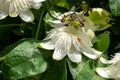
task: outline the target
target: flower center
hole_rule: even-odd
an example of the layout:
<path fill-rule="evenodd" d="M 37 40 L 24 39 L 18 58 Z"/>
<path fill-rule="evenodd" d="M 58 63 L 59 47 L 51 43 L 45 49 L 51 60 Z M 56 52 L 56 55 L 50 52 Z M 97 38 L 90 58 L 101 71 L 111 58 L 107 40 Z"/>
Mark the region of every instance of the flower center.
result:
<path fill-rule="evenodd" d="M 77 35 L 79 33 L 79 29 L 74 28 L 76 27 L 70 26 L 66 26 L 59 31 L 61 31 L 65 32 L 69 34 Z M 79 38 L 80 40 L 80 37 Z"/>
<path fill-rule="evenodd" d="M 75 27 L 79 27 L 77 26 L 83 27 L 84 26 L 83 21 L 77 13 L 74 12 L 67 15 L 64 15 L 61 21 L 62 22 L 66 22 Z"/>

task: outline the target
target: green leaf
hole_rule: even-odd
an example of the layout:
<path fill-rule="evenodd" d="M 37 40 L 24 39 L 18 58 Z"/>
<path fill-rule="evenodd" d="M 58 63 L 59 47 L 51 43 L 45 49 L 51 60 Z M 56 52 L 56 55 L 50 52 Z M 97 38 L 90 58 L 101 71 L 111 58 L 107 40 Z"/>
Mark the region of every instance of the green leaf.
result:
<path fill-rule="evenodd" d="M 73 80 L 77 80 L 75 79 L 77 78 L 79 74 L 82 69 L 82 66 L 90 59 L 84 55 L 82 55 L 82 61 L 79 63 L 75 63 L 71 62 L 68 58 L 67 62 L 69 70 L 72 76 Z"/>
<path fill-rule="evenodd" d="M 60 0 L 57 4 L 58 6 L 67 8 L 68 10 L 69 8 L 68 4 L 66 0 Z"/>
<path fill-rule="evenodd" d="M 109 0 L 109 5 L 111 12 L 114 16 L 120 16 L 120 0 Z"/>
<path fill-rule="evenodd" d="M 82 67 L 80 72 L 76 79 L 77 80 L 107 80 L 109 79 L 105 79 L 99 76 L 95 73 L 95 63 L 97 63 L 91 60 L 90 60 L 85 63 L 84 64 Z"/>
<path fill-rule="evenodd" d="M 118 45 L 114 48 L 116 49 L 120 49 L 120 43 L 118 43 Z"/>
<path fill-rule="evenodd" d="M 79 64 L 74 63 L 68 60 L 67 59 L 68 66 L 74 80 L 75 80 L 79 73 L 81 69 L 82 65 L 81 63 Z"/>
<path fill-rule="evenodd" d="M 60 7 L 61 7 L 69 9 L 69 6 L 66 0 L 51 0 L 51 2 Z"/>
<path fill-rule="evenodd" d="M 103 33 L 102 33 L 97 36 L 98 38 L 98 39 L 94 45 L 94 47 L 98 50 L 103 52 L 107 51 L 108 48 L 110 43 L 110 36 L 108 31 L 107 31 Z"/>
<path fill-rule="evenodd" d="M 37 46 L 39 42 L 39 41 L 32 39 L 28 39 L 20 41 L 19 42 L 20 44 L 17 43 L 16 47 L 15 45 L 16 43 L 12 45 L 11 46 L 12 48 L 11 49 L 7 50 L 8 48 L 6 49 L 7 51 L 5 52 L 8 53 L 5 57 L 5 59 L 3 63 L 2 64 L 2 71 L 6 76 L 7 77 L 11 79 L 18 79 L 23 78 L 25 77 L 34 75 L 39 74 L 45 71 L 47 67 L 47 62 L 43 59 L 42 55 L 39 50 L 38 48 L 37 50 Z M 10 48 L 10 46 L 8 47 Z"/>
<path fill-rule="evenodd" d="M 9 53 L 7 52 L 9 52 L 14 48 L 23 42 L 27 40 L 30 40 L 28 39 L 22 39 L 20 40 L 15 43 L 11 45 L 6 47 L 5 49 L 0 52 L 0 57 L 3 57 Z"/>
<path fill-rule="evenodd" d="M 43 73 L 40 79 L 41 80 L 67 80 L 67 73 L 66 64 L 66 60 L 64 59 L 60 61 L 54 61 L 49 58 L 49 64 L 50 62 L 49 67 L 49 68 L 45 73 L 44 71 L 44 75 Z"/>

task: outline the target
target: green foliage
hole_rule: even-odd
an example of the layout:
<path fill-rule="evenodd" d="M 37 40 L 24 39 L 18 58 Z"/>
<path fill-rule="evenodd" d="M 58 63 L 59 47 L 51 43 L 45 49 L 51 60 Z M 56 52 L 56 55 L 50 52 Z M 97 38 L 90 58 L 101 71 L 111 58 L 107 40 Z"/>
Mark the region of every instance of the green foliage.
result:
<path fill-rule="evenodd" d="M 50 3 L 51 1 L 52 6 L 60 7 L 62 8 L 69 9 L 69 3 L 68 5 L 67 0 L 49 0 Z M 55 7 L 53 7 L 53 8 L 54 8 Z"/>
<path fill-rule="evenodd" d="M 109 80 L 104 78 L 103 78 L 99 76 L 95 73 L 95 68 L 96 66 L 95 65 L 97 61 L 95 62 L 90 60 L 86 62 L 81 66 L 81 68 L 80 72 L 76 79 L 77 80 Z"/>
<path fill-rule="evenodd" d="M 43 73 L 40 79 L 41 80 L 50 80 L 48 79 L 55 80 L 66 80 L 67 78 L 67 73 L 66 64 L 66 60 L 61 60 L 63 61 L 51 61 L 50 65 L 49 63 L 50 66 L 47 71 Z"/>
<path fill-rule="evenodd" d="M 98 60 L 91 60 L 88 58 L 84 56 L 83 57 L 83 58 L 81 62 L 80 63 L 80 64 L 73 63 L 68 60 L 67 59 L 68 66 L 72 75 L 73 79 L 74 80 L 108 80 L 110 79 L 106 79 L 101 77 L 97 74 L 96 74 L 95 70 L 97 66 L 103 67 L 101 66 L 105 66 L 107 65 L 101 64 L 101 63 L 98 58 Z"/>
<path fill-rule="evenodd" d="M 38 41 L 37 41 L 33 39 L 26 39 L 28 40 L 23 40 L 21 41 L 23 42 L 19 41 L 19 45 L 17 42 L 18 45 L 14 47 L 12 46 L 16 44 L 16 43 L 8 47 L 12 49 L 8 50 L 8 48 L 6 49 L 5 50 L 6 53 L 8 53 L 5 57 L 4 62 L 2 64 L 2 70 L 3 72 L 6 76 L 7 77 L 11 79 L 18 79 L 23 78 L 27 76 L 31 76 L 34 75 L 39 74 L 45 71 L 47 67 L 47 62 L 43 59 L 42 55 L 37 48 Z"/>
<path fill-rule="evenodd" d="M 110 32 L 106 31 L 106 32 L 100 34 L 96 37 L 98 38 L 94 46 L 94 47 L 103 52 L 107 51 L 108 47 L 109 49 L 110 39 L 110 34 L 109 36 Z"/>
<path fill-rule="evenodd" d="M 67 60 L 68 66 L 74 80 L 75 80 L 79 73 L 81 69 L 82 65 L 80 62 L 80 64 L 72 63 L 71 61 Z"/>
<path fill-rule="evenodd" d="M 114 16 L 120 16 L 120 5 L 119 7 L 120 3 L 120 0 L 109 0 L 109 4 L 111 12 Z"/>

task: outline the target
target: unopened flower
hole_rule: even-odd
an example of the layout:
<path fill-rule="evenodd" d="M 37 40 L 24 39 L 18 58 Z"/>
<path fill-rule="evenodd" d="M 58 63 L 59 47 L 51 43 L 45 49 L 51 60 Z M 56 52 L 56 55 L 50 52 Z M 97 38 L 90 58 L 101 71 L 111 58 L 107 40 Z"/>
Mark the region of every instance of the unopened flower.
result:
<path fill-rule="evenodd" d="M 93 22 L 88 18 L 81 13 L 70 11 L 72 12 L 67 12 L 63 14 L 59 13 L 54 12 L 56 11 L 51 11 L 51 15 L 55 18 L 54 19 L 50 18 L 51 19 L 46 19 L 46 22 L 50 24 L 52 27 L 57 27 L 55 26 L 59 27 L 67 25 L 77 27 L 82 27 L 82 29 L 84 32 L 88 32 L 86 31 L 90 29 L 94 31 L 96 30 L 96 28 Z"/>
<path fill-rule="evenodd" d="M 40 3 L 46 0 L 0 0 L 0 19 L 3 19 L 9 15 L 11 17 L 17 17 L 18 15 L 22 18 L 21 19 L 27 22 L 32 22 L 34 19 L 33 13 L 30 11 L 30 7 L 31 8 L 39 9 L 42 4 Z"/>
<path fill-rule="evenodd" d="M 49 32 L 47 37 L 44 40 L 46 41 L 39 43 L 38 47 L 50 50 L 54 49 L 53 58 L 53 59 L 57 60 L 61 60 L 62 59 L 67 55 L 69 59 L 73 62 L 77 62 L 77 63 L 81 61 L 82 58 L 81 53 L 82 53 L 88 57 L 92 59 L 95 59 L 100 56 L 102 52 L 96 50 L 92 48 L 93 44 L 92 46 L 91 40 L 80 28 L 76 28 L 73 26 L 65 26 L 61 27 L 57 27 L 53 29 Z"/>
<path fill-rule="evenodd" d="M 92 8 L 89 12 L 89 16 L 88 16 L 90 20 L 94 23 L 97 28 L 97 30 L 100 30 L 98 31 L 103 30 L 104 30 L 110 27 L 112 24 L 108 23 L 111 22 L 109 21 L 113 19 L 111 19 L 111 15 L 107 10 L 100 8 Z"/>
<path fill-rule="evenodd" d="M 110 60 L 106 60 L 102 58 L 101 61 L 102 59 L 102 63 L 110 64 L 108 67 L 96 68 L 96 72 L 101 76 L 105 78 L 110 78 L 118 80 L 120 80 L 120 53 L 116 53 L 114 57 Z"/>

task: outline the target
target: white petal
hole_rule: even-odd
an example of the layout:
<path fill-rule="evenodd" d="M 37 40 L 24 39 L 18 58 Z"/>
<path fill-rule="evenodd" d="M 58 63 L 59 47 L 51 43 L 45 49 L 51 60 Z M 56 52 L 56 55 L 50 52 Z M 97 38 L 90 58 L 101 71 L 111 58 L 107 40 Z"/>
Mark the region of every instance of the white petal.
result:
<path fill-rule="evenodd" d="M 97 68 L 96 71 L 100 76 L 107 78 L 115 78 L 120 79 L 120 62 L 117 62 L 117 63 L 107 66 L 109 67 L 101 68 Z"/>
<path fill-rule="evenodd" d="M 86 48 L 88 49 L 84 49 L 83 54 L 92 59 L 96 59 L 101 56 L 102 52 L 96 50 L 92 48 Z"/>
<path fill-rule="evenodd" d="M 53 50 L 54 49 L 54 45 L 52 44 L 49 43 L 51 42 L 41 42 L 43 43 L 39 43 L 38 46 L 39 48 L 43 48 L 49 50 Z"/>
<path fill-rule="evenodd" d="M 42 5 L 42 3 L 37 3 L 35 4 L 33 3 L 32 7 L 36 9 L 39 9 Z"/>
<path fill-rule="evenodd" d="M 112 75 L 111 71 L 109 69 L 103 68 L 96 68 L 96 72 L 101 76 L 107 78 L 114 78 L 110 75 Z"/>
<path fill-rule="evenodd" d="M 7 17 L 9 12 L 8 11 L 9 6 L 9 2 L 7 2 L 4 0 L 0 0 L 0 19 L 5 19 L 3 18 Z M 3 6 L 3 4 L 4 4 L 4 5 Z"/>
<path fill-rule="evenodd" d="M 57 40 L 56 39 L 55 46 L 55 50 L 53 56 L 54 59 L 57 60 L 61 60 L 64 56 L 65 58 L 65 55 L 69 53 L 71 45 L 71 40 L 70 36 L 66 35 L 68 34 L 61 33 L 61 34 Z M 59 34 L 60 34 L 60 33 L 59 32 Z M 68 39 L 69 39 L 69 40 L 68 41 Z"/>
<path fill-rule="evenodd" d="M 100 61 L 105 64 L 112 64 L 113 63 L 112 60 L 107 60 L 103 57 L 100 57 Z"/>
<path fill-rule="evenodd" d="M 87 29 L 92 29 L 94 31 L 97 29 L 93 22 L 89 19 L 90 18 L 85 17 L 85 21 L 84 22 L 85 26 L 83 27 L 85 27 L 85 31 L 89 30 Z"/>
<path fill-rule="evenodd" d="M 6 12 L 1 12 L 0 10 L 0 19 L 3 19 L 8 16 L 8 13 Z"/>
<path fill-rule="evenodd" d="M 76 50 L 73 48 L 72 47 L 69 54 L 68 52 L 68 55 L 69 59 L 73 62 L 79 63 L 81 61 L 82 57 L 80 53 Z"/>
<path fill-rule="evenodd" d="M 9 13 L 10 17 L 17 17 L 19 13 L 18 12 L 16 1 L 14 1 L 10 3 L 9 9 Z"/>
<path fill-rule="evenodd" d="M 47 0 L 31 0 L 32 2 L 37 3 L 43 2 Z"/>
<path fill-rule="evenodd" d="M 20 13 L 20 11 L 24 11 L 32 7 L 30 7 L 31 5 L 31 4 L 29 0 L 14 0 L 14 6 L 12 6 L 16 9 L 14 10 L 18 10 Z M 13 3 L 13 2 L 12 1 L 12 3 Z"/>
<path fill-rule="evenodd" d="M 76 36 L 72 36 L 72 40 L 73 38 L 72 42 L 76 50 L 81 51 L 81 46 L 80 42 L 77 38 Z"/>
<path fill-rule="evenodd" d="M 111 60 L 109 61 L 114 64 L 115 64 L 120 61 L 120 53 L 118 52 L 119 53 L 115 53 L 115 54 Z"/>
<path fill-rule="evenodd" d="M 61 21 L 59 20 L 47 20 L 47 21 L 50 25 L 52 27 L 61 27 L 65 25 L 67 23 L 61 23 Z"/>
<path fill-rule="evenodd" d="M 103 52 L 97 50 L 93 48 L 92 47 L 93 52 L 99 55 L 100 56 Z"/>
<path fill-rule="evenodd" d="M 47 31 L 48 34 L 46 38 L 43 40 L 47 40 L 51 39 L 52 42 L 56 41 L 57 37 L 59 37 L 58 30 L 56 29 L 51 29 L 48 33 Z"/>
<path fill-rule="evenodd" d="M 58 33 L 61 34 L 58 38 L 56 42 L 55 43 L 55 48 L 61 48 L 66 54 L 69 53 L 71 45 L 71 36 L 70 35 L 63 32 Z"/>
<path fill-rule="evenodd" d="M 115 53 L 115 54 L 111 60 L 107 60 L 103 57 L 100 57 L 100 61 L 105 64 L 115 64 L 120 61 L 120 53 Z"/>
<path fill-rule="evenodd" d="M 80 31 L 79 34 L 81 38 L 81 46 L 85 47 L 89 47 L 93 46 L 91 41 L 89 37 L 87 37 L 89 36 L 84 33 Z"/>
<path fill-rule="evenodd" d="M 20 12 L 19 16 L 23 19 L 21 20 L 24 20 L 26 22 L 32 22 L 34 19 L 34 17 L 31 11 L 29 10 L 25 10 L 27 11 Z"/>
<path fill-rule="evenodd" d="M 55 18 L 59 20 L 63 19 L 62 18 L 61 13 L 60 12 L 50 11 L 50 14 Z"/>
<path fill-rule="evenodd" d="M 89 37 L 91 41 L 92 41 L 95 36 L 94 30 L 93 32 L 91 29 L 88 29 L 88 31 L 86 33 Z"/>
<path fill-rule="evenodd" d="M 63 59 L 66 55 L 66 54 L 62 49 L 58 48 L 54 50 L 53 57 L 54 60 L 59 60 Z"/>

